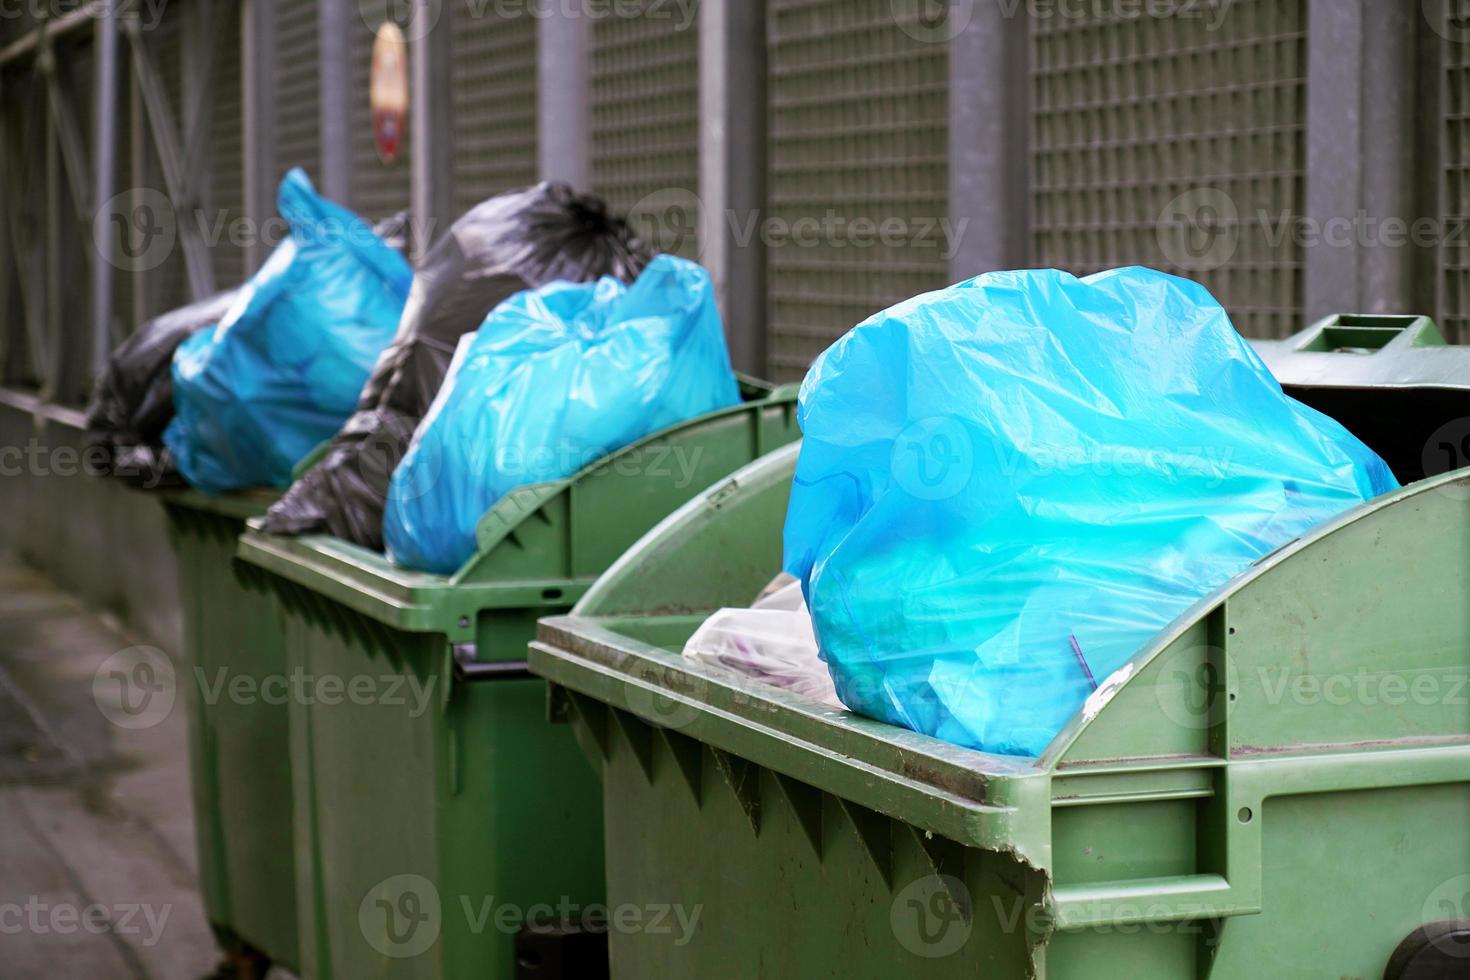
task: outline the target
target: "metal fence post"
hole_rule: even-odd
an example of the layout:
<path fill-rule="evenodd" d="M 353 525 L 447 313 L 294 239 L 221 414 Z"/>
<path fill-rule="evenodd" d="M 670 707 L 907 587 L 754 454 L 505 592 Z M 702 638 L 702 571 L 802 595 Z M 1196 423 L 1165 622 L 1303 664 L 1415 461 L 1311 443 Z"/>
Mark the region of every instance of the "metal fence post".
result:
<path fill-rule="evenodd" d="M 94 147 L 92 156 L 94 162 L 93 221 L 103 220 L 103 211 L 116 193 L 117 99 L 119 34 L 117 28 L 115 0 L 105 0 L 94 27 Z M 93 377 L 101 377 L 111 348 L 115 270 L 114 237 L 108 229 L 102 234 L 92 234 L 96 254 L 92 269 L 92 335 L 91 365 Z"/>
<path fill-rule="evenodd" d="M 415 255 L 422 255 L 451 220 L 452 168 L 451 58 L 450 37 L 453 22 L 441 16 L 442 0 L 414 0 L 416 9 L 411 23 L 428 25 L 410 37 L 411 102 L 410 119 L 411 156 L 411 242 Z"/>
<path fill-rule="evenodd" d="M 699 195 L 702 205 L 701 254 L 711 274 L 726 326 L 732 361 L 737 368 L 758 375 L 766 374 L 766 253 L 759 234 L 741 242 L 734 231 L 762 218 L 766 188 L 766 38 L 765 5 L 744 0 L 704 0 L 700 12 L 700 70 Z"/>
<path fill-rule="evenodd" d="M 583 191 L 590 187 L 590 162 L 588 60 L 590 25 L 585 11 L 575 4 L 548 5 L 539 21 L 538 38 L 538 167 L 541 180 L 564 180 Z"/>
<path fill-rule="evenodd" d="M 957 281 L 991 271 L 1028 265 L 1030 208 L 1029 139 L 1030 90 L 1029 63 L 1030 26 L 1025 6 L 993 0 L 953 4 L 950 11 L 950 125 L 949 130 L 950 218 L 955 229 L 955 253 L 950 260 L 950 277 Z"/>
<path fill-rule="evenodd" d="M 253 227 L 247 252 L 247 271 L 253 272 L 263 262 L 267 246 L 262 237 L 265 222 L 274 214 L 274 170 L 275 150 L 271 111 L 275 101 L 273 44 L 276 0 L 244 0 L 242 88 L 244 105 L 245 199 L 246 213 Z"/>
<path fill-rule="evenodd" d="M 351 199 L 350 177 L 351 173 L 349 117 L 350 99 L 350 0 L 319 0 L 318 15 L 320 172 L 318 176 L 322 193 L 332 200 L 345 202 Z"/>

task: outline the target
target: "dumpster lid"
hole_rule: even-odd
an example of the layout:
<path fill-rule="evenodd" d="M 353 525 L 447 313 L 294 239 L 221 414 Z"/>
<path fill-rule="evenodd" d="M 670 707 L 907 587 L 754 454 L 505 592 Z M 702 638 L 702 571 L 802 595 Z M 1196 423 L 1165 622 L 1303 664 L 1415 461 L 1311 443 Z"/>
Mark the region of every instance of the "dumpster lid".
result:
<path fill-rule="evenodd" d="M 1257 340 L 1251 342 L 1287 394 L 1337 420 L 1382 457 L 1403 484 L 1470 466 L 1470 347 L 1448 345 L 1432 319 L 1423 316 L 1339 315 L 1325 319 L 1285 340 Z"/>

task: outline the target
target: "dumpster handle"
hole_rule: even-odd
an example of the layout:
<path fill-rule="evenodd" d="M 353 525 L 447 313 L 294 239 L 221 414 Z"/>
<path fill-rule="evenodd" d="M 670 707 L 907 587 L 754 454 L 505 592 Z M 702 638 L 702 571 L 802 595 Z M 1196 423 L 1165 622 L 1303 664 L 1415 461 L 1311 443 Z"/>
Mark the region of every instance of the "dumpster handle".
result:
<path fill-rule="evenodd" d="M 456 646 L 454 656 L 454 678 L 459 681 L 482 681 L 531 679 L 533 675 L 526 660 L 512 661 L 479 661 L 474 658 L 473 647 Z"/>

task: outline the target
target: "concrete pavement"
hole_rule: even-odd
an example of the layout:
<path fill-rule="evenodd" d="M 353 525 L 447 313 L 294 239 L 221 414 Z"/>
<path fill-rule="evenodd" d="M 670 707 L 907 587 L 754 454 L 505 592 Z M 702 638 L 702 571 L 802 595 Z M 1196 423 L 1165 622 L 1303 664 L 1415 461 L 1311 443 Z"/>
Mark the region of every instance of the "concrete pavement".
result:
<path fill-rule="evenodd" d="M 192 980 L 211 974 L 219 959 L 198 895 L 188 776 L 185 708 L 180 702 L 157 724 L 132 730 L 109 721 L 105 694 L 94 695 L 94 682 L 108 657 L 142 643 L 109 617 L 97 615 L 15 561 L 0 557 L 0 975 L 10 980 L 53 980 L 64 975 L 98 979 Z"/>

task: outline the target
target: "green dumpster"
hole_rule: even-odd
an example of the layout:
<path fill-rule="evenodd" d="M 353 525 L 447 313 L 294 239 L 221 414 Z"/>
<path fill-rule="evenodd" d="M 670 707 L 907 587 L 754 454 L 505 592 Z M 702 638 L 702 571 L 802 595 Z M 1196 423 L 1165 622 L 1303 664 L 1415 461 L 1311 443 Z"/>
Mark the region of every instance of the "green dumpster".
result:
<path fill-rule="evenodd" d="M 605 458 L 565 481 L 521 488 L 498 503 L 479 523 L 479 553 L 450 577 L 402 570 L 380 555 L 332 538 L 275 538 L 252 528 L 241 538 L 238 556 L 285 607 L 288 663 L 304 690 L 291 698 L 291 753 L 294 772 L 302 975 L 308 978 L 515 976 L 518 943 L 522 970 L 577 963 L 587 950 L 585 925 L 595 929 L 604 895 L 600 789 L 569 731 L 544 725 L 545 684 L 528 673 L 524 659 L 539 616 L 569 610 L 608 565 L 653 525 L 714 482 L 795 437 L 795 389 L 745 382 L 745 404 L 677 425 Z"/>
<path fill-rule="evenodd" d="M 1429 478 L 1362 507 L 1279 549 L 1197 604 L 1111 676 L 1039 759 L 982 754 L 816 703 L 679 654 L 687 637 L 716 608 L 748 605 L 781 565 L 781 530 L 797 455 L 794 445 L 750 466 L 685 506 L 638 543 L 565 616 L 543 620 L 528 658 L 533 673 L 548 679 L 550 718 L 569 724 L 603 779 L 613 977 L 806 977 L 1351 978 L 1464 977 L 1470 967 L 1470 486 L 1470 469 Z M 1328 356 L 1372 360 L 1352 346 Z M 1360 399 L 1385 393 L 1365 383 Z"/>
<path fill-rule="evenodd" d="M 238 969 L 264 976 L 267 960 L 295 969 L 298 963 L 295 875 L 292 845 L 292 781 L 287 740 L 286 700 L 271 693 L 285 680 L 284 621 L 273 597 L 244 587 L 233 570 L 236 542 L 248 519 L 261 516 L 278 495 L 268 490 L 213 498 L 190 490 L 161 493 L 176 554 L 183 618 L 192 792 L 201 885 L 207 917 L 225 952 L 238 959 Z"/>

